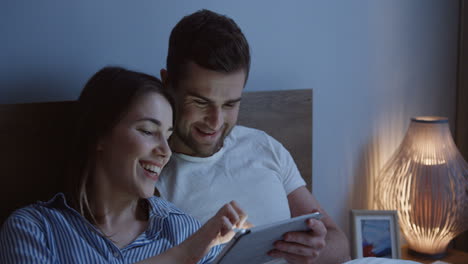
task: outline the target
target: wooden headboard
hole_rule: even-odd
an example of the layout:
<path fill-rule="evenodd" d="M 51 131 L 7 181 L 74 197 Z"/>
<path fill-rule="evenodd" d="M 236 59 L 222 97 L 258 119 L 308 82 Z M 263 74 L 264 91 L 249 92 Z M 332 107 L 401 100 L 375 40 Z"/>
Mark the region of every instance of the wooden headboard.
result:
<path fill-rule="evenodd" d="M 64 171 L 68 151 L 73 132 L 74 115 L 76 101 L 66 101 L 64 102 L 54 102 L 0 105 L 0 164 L 1 182 L 0 201 L 1 205 L 0 214 L 0 224 L 13 210 L 40 200 L 44 201 L 48 200 L 56 193 L 62 190 L 65 178 Z M 239 124 L 264 130 L 278 140 L 290 151 L 307 183 L 307 187 L 311 191 L 312 169 L 312 90 L 302 90 L 275 91 L 261 92 L 244 92 L 241 104 L 241 110 L 239 114 Z"/>

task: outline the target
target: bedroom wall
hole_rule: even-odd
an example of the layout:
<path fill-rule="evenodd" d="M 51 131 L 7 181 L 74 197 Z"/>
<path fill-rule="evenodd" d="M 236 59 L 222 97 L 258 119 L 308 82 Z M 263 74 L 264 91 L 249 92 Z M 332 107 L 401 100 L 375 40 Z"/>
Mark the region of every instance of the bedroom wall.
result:
<path fill-rule="evenodd" d="M 160 68 L 164 67 L 168 36 L 171 29 L 182 16 L 202 8 L 207 8 L 229 15 L 237 21 L 250 41 L 253 56 L 250 79 L 245 90 L 272 90 L 314 88 L 313 155 L 314 194 L 342 228 L 348 232 L 348 216 L 350 208 L 372 208 L 368 190 L 373 183 L 372 177 L 389 157 L 401 140 L 412 116 L 421 115 L 440 115 L 449 117 L 453 127 L 455 107 L 458 6 L 457 0 L 411 0 L 375 1 L 371 0 L 301 1 L 209 1 L 126 1 L 106 0 L 98 1 L 21 0 L 17 1 L 2 1 L 0 8 L 0 103 L 10 103 L 67 100 L 76 99 L 87 78 L 103 65 L 116 64 L 158 75 Z"/>

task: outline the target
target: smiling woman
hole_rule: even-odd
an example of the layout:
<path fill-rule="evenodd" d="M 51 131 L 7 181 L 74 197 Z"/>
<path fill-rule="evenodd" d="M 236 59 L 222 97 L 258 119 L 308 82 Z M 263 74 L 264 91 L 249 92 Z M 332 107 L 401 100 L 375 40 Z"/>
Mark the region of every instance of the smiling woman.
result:
<path fill-rule="evenodd" d="M 110 133 L 98 141 L 98 150 L 96 156 L 95 174 L 92 182 L 87 183 L 91 188 L 91 194 L 96 196 L 101 201 L 103 195 L 109 195 L 108 200 L 114 201 L 124 199 L 127 195 L 132 198 L 136 195 L 143 198 L 150 198 L 154 193 L 154 184 L 157 179 L 162 168 L 167 162 L 171 154 L 167 141 L 172 132 L 172 110 L 170 104 L 161 94 L 150 93 L 136 98 L 130 109 L 118 123 Z M 111 193 L 104 192 L 111 189 Z"/>
<path fill-rule="evenodd" d="M 232 228 L 242 226 L 247 217 L 234 201 L 224 205 L 210 221 L 202 227 L 196 220 L 162 199 L 154 196 L 154 186 L 162 169 L 172 155 L 167 141 L 173 130 L 173 106 L 171 96 L 165 92 L 160 81 L 152 76 L 115 67 L 107 67 L 95 74 L 87 83 L 78 100 L 76 134 L 70 153 L 67 180 L 69 187 L 65 193 L 58 193 L 49 202 L 40 202 L 17 210 L 5 221 L 0 232 L 0 263 L 58 262 L 63 263 L 97 263 L 108 262 L 118 259 L 125 262 L 164 263 L 181 263 L 210 262 L 219 251 L 218 244 L 225 242 L 233 236 Z"/>
<path fill-rule="evenodd" d="M 95 221 L 88 195 L 95 195 L 94 200 L 100 200 L 107 190 L 111 190 L 115 196 L 112 200 L 128 199 L 138 193 L 139 198 L 147 198 L 153 195 L 153 189 L 148 177 L 137 177 L 144 172 L 141 164 L 153 163 L 157 160 L 160 168 L 164 166 L 171 154 L 167 141 L 172 131 L 173 116 L 172 109 L 172 99 L 162 87 L 161 82 L 157 79 L 151 76 L 114 67 L 109 67 L 101 70 L 90 79 L 83 90 L 78 101 L 79 112 L 75 145 L 73 149 L 69 172 L 70 184 L 67 195 L 71 202 L 72 206 Z"/>

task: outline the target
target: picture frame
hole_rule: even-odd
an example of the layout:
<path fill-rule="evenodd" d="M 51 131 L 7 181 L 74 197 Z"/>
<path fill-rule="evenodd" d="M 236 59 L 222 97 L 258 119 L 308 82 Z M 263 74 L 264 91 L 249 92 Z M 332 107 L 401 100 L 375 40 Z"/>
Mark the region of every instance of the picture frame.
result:
<path fill-rule="evenodd" d="M 398 215 L 396 210 L 351 210 L 351 223 L 353 254 L 353 258 L 373 257 L 377 257 L 397 259 L 401 259 L 400 234 L 400 230 L 398 220 Z"/>

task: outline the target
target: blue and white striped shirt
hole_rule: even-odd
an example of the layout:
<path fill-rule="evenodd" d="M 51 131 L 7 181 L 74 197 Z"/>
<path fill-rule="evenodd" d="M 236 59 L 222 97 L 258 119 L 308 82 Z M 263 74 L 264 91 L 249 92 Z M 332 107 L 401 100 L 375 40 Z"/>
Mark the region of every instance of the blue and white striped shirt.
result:
<path fill-rule="evenodd" d="M 121 249 L 114 245 L 112 241 L 101 234 L 98 229 L 76 211 L 67 205 L 64 195 L 60 193 L 48 202 L 40 202 L 17 210 L 5 221 L 0 232 L 0 263 L 134 263 L 159 254 L 181 243 L 201 226 L 199 222 L 192 217 L 182 212 L 169 202 L 157 197 L 149 198 L 149 223 L 147 229 L 128 245 Z M 220 246 L 212 248 L 209 253 L 198 263 L 210 263 L 220 251 Z"/>

